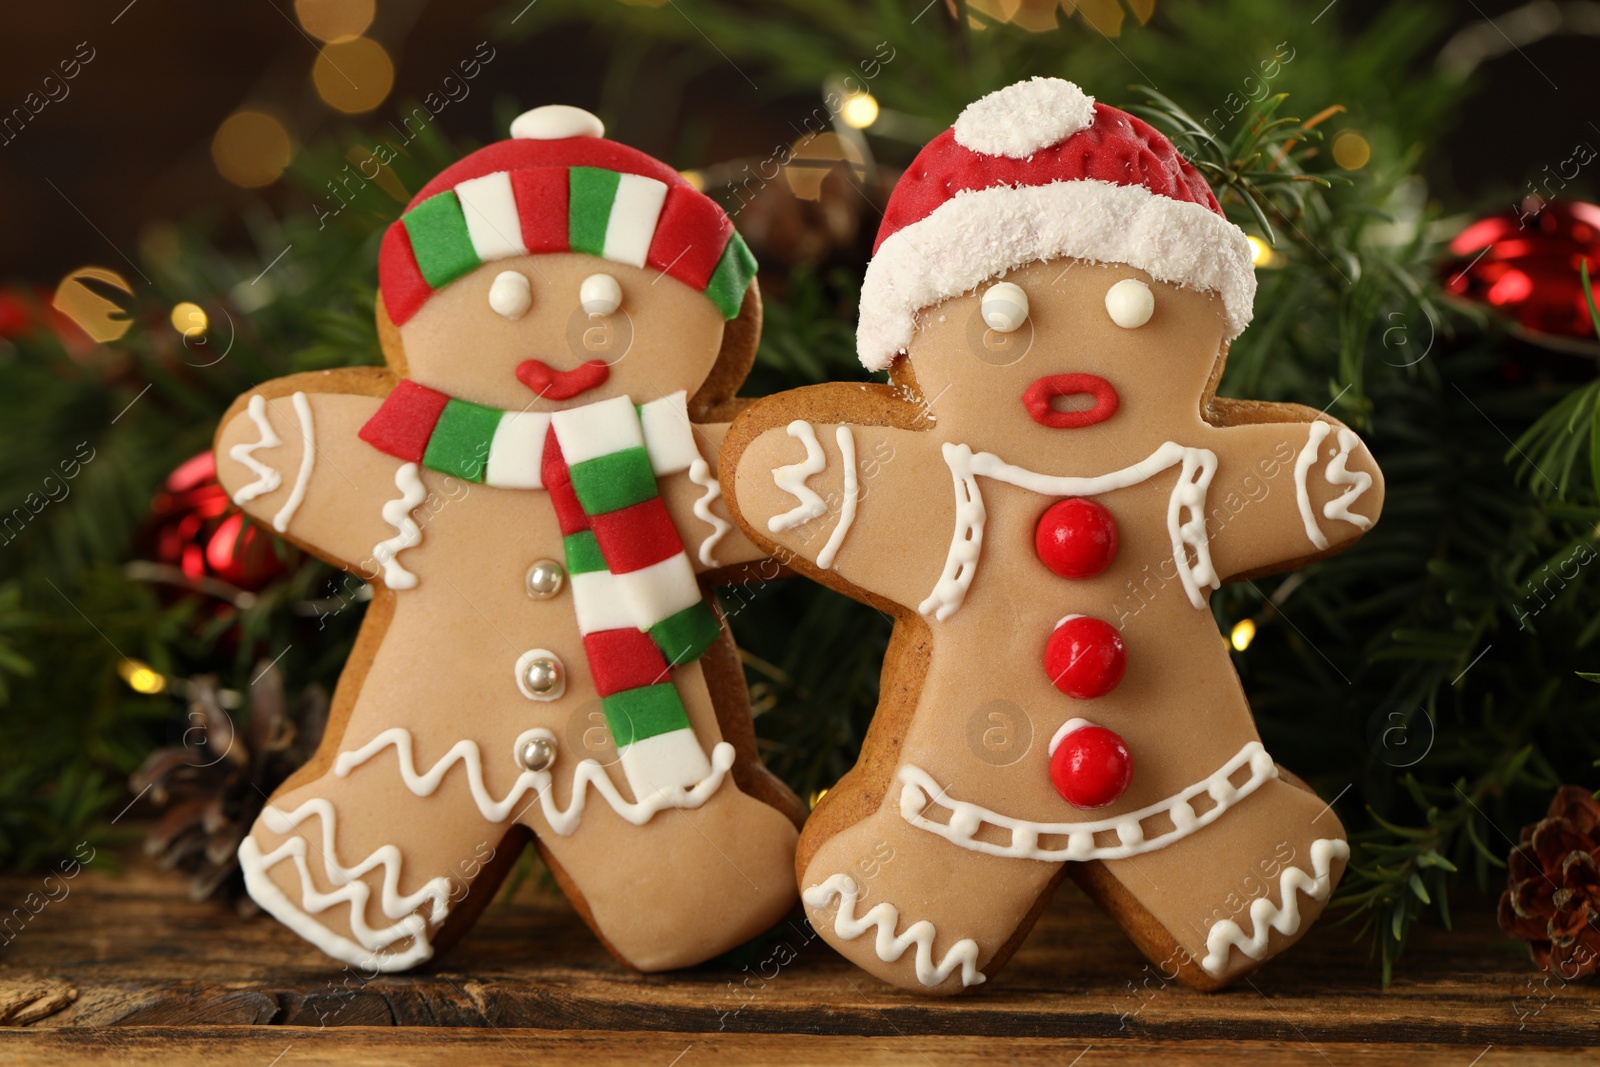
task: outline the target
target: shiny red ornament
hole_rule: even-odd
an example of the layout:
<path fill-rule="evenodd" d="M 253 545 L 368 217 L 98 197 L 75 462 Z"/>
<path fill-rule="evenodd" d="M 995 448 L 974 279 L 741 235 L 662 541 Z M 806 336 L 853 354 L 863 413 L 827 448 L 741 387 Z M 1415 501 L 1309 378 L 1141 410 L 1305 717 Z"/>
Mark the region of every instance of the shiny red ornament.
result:
<path fill-rule="evenodd" d="M 1117 733 L 1101 726 L 1085 725 L 1074 730 L 1061 739 L 1051 756 L 1050 773 L 1053 786 L 1069 804 L 1081 809 L 1099 808 L 1113 803 L 1127 791 L 1133 777 L 1133 760 L 1127 745 Z"/>
<path fill-rule="evenodd" d="M 144 531 L 144 550 L 151 561 L 176 567 L 190 584 L 214 578 L 246 592 L 257 592 L 288 572 L 278 554 L 270 531 L 255 523 L 246 524 L 244 514 L 233 505 L 215 476 L 215 460 L 210 451 L 195 456 L 174 469 L 152 501 L 151 514 Z"/>
<path fill-rule="evenodd" d="M 1064 693 L 1078 699 L 1090 699 L 1102 696 L 1114 689 L 1122 680 L 1126 666 L 1125 646 L 1116 628 L 1099 619 L 1079 615 L 1067 617 L 1051 634 L 1045 650 L 1045 669 L 1053 684 Z"/>
<path fill-rule="evenodd" d="M 1558 200 L 1551 203 L 1529 196 L 1520 208 L 1474 222 L 1450 243 L 1451 258 L 1440 266 L 1447 290 L 1460 298 L 1500 310 L 1527 331 L 1570 339 L 1595 340 L 1595 333 L 1582 289 L 1579 266 L 1586 261 L 1592 279 L 1600 275 L 1600 206 L 1579 201 Z"/>
<path fill-rule="evenodd" d="M 1117 524 L 1108 509 L 1096 502 L 1085 498 L 1072 498 L 1057 502 L 1044 512 L 1036 526 L 1035 545 L 1038 556 L 1052 572 L 1070 579 L 1085 579 L 1103 572 L 1115 559 L 1119 545 Z"/>

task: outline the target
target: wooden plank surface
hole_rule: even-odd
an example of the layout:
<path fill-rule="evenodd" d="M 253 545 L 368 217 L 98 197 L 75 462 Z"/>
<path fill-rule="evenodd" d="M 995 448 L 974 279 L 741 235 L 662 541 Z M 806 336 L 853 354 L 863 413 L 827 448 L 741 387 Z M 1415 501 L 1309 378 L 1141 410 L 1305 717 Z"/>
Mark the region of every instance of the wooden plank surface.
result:
<path fill-rule="evenodd" d="M 369 979 L 342 970 L 267 917 L 241 921 L 228 907 L 185 900 L 181 882 L 132 862 L 121 878 L 85 871 L 46 904 L 39 877 L 0 878 L 0 916 L 14 915 L 0 942 L 0 1020 L 0 1062 L 268 1062 L 292 1041 L 296 1053 L 283 1062 L 395 1062 L 396 1048 L 427 1047 L 406 1063 L 505 1057 L 508 1062 L 668 1063 L 688 1046 L 683 1067 L 703 1058 L 768 1062 L 972 1062 L 1044 1054 L 1065 1064 L 1087 1047 L 1086 1067 L 1113 1049 L 1123 1063 L 1155 1063 L 1162 1050 L 1183 1049 L 1183 1062 L 1287 1063 L 1440 1063 L 1597 1062 L 1583 1046 L 1600 1045 L 1600 985 L 1541 980 L 1521 946 L 1499 935 L 1485 901 L 1461 904 L 1456 933 L 1419 932 L 1395 984 L 1385 991 L 1352 930 L 1323 924 L 1293 953 L 1234 989 L 1206 996 L 1163 983 L 1111 924 L 1071 886 L 1065 887 L 1009 967 L 971 996 L 931 1001 L 877 982 L 848 966 L 796 916 L 764 940 L 706 966 L 671 975 L 639 976 L 614 963 L 562 901 L 526 888 L 513 903 L 493 905 L 476 929 L 427 973 Z"/>

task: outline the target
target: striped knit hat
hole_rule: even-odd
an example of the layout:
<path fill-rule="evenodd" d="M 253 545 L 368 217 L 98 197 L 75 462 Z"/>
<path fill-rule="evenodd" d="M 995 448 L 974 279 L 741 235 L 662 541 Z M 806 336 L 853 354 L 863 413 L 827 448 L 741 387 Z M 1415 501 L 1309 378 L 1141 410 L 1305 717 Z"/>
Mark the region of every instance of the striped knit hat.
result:
<path fill-rule="evenodd" d="M 512 139 L 489 145 L 445 169 L 419 192 L 383 238 L 379 261 L 380 288 L 389 317 L 398 326 L 412 317 L 433 293 L 487 262 L 530 253 L 579 252 L 638 267 L 650 266 L 705 294 L 728 320 L 736 317 L 756 269 L 755 260 L 720 206 L 695 189 L 672 168 L 635 149 L 603 139 L 604 128 L 598 118 L 578 108 L 552 104 L 524 113 L 511 126 Z"/>

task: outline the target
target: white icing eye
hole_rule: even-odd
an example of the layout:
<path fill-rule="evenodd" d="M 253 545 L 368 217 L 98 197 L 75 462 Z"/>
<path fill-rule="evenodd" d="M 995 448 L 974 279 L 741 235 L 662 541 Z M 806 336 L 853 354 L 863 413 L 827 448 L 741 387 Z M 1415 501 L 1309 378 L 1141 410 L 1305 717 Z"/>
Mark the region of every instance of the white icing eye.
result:
<path fill-rule="evenodd" d="M 1107 312 L 1116 324 L 1126 329 L 1135 329 L 1147 323 L 1153 315 L 1154 299 L 1149 287 L 1142 281 L 1135 279 L 1125 279 L 1113 285 L 1107 292 L 1105 300 Z"/>
<path fill-rule="evenodd" d="M 580 303 L 584 311 L 593 318 L 602 317 L 612 314 L 620 307 L 622 295 L 619 283 L 610 274 L 594 274 L 584 280 L 580 288 Z"/>
<path fill-rule="evenodd" d="M 514 271 L 503 271 L 497 275 L 491 286 L 488 298 L 490 306 L 494 311 L 509 320 L 518 319 L 528 311 L 532 302 L 531 286 L 526 276 Z"/>
<path fill-rule="evenodd" d="M 991 329 L 1004 333 L 1012 332 L 1020 328 L 1028 318 L 1029 308 L 1027 295 L 1019 286 L 1008 282 L 1001 282 L 990 287 L 984 294 L 980 303 L 980 314 L 984 321 Z"/>

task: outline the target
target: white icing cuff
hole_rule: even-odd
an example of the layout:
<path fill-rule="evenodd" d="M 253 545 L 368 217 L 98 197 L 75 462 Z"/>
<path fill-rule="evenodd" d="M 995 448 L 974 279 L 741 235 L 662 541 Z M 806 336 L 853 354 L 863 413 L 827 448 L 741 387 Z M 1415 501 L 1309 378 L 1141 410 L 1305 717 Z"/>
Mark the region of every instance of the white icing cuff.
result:
<path fill-rule="evenodd" d="M 1349 845 L 1342 839 L 1318 839 L 1311 844 L 1312 874 L 1293 866 L 1285 867 L 1280 877 L 1279 894 L 1283 904 L 1275 904 L 1267 897 L 1256 898 L 1249 907 L 1249 918 L 1252 931 L 1248 936 L 1231 918 L 1216 922 L 1207 933 L 1207 954 L 1201 962 L 1202 968 L 1213 977 L 1221 977 L 1225 972 L 1230 948 L 1236 948 L 1251 960 L 1259 961 L 1265 958 L 1271 930 L 1286 936 L 1294 936 L 1302 924 L 1297 895 L 1303 893 L 1318 902 L 1327 901 L 1333 886 L 1331 871 L 1333 860 L 1348 860 Z"/>
<path fill-rule="evenodd" d="M 858 356 L 869 370 L 883 370 L 913 341 L 916 312 L 972 290 L 991 276 L 1035 262 L 1067 257 L 1134 266 L 1160 281 L 1221 294 L 1230 341 L 1251 321 L 1256 282 L 1251 249 L 1242 231 L 1205 206 L 1157 195 L 1142 186 L 1123 186 L 1093 179 L 1017 188 L 1002 186 L 960 192 L 922 219 L 895 232 L 881 244 L 867 268 L 859 302 L 861 311 L 857 333 Z"/>
<path fill-rule="evenodd" d="M 847 942 L 875 929 L 875 951 L 881 961 L 891 963 L 900 959 L 908 949 L 915 948 L 915 970 L 918 981 L 926 987 L 938 987 L 959 969 L 962 985 L 968 987 L 983 983 L 987 978 L 976 968 L 980 951 L 974 939 L 961 939 L 948 948 L 942 961 L 934 962 L 935 925 L 925 920 L 912 923 L 902 935 L 895 932 L 900 920 L 899 910 L 891 903 L 881 902 L 858 917 L 855 912 L 860 890 L 850 875 L 837 874 L 805 890 L 801 897 L 805 904 L 819 911 L 837 896 L 839 903 L 833 926 L 836 935 Z"/>

